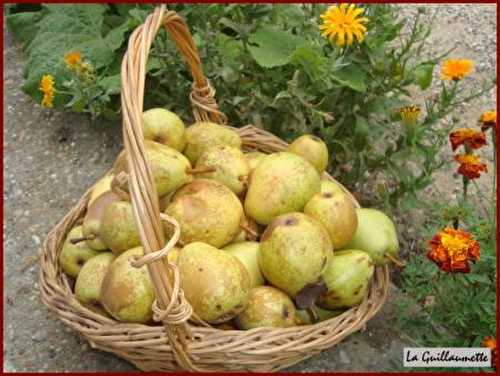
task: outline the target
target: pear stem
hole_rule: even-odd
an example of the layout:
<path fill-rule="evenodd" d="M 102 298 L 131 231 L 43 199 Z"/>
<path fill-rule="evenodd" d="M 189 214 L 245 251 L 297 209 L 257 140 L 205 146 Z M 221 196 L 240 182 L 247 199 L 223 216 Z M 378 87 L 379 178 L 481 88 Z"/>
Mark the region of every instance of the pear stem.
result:
<path fill-rule="evenodd" d="M 197 168 L 193 168 L 188 170 L 187 173 L 190 174 L 196 175 L 197 174 L 215 172 L 216 170 L 216 168 L 212 167 L 199 167 Z"/>
<path fill-rule="evenodd" d="M 307 312 L 312 323 L 317 323 L 320 319 L 317 309 L 314 303 L 312 305 L 306 309 Z"/>
<path fill-rule="evenodd" d="M 87 236 L 76 238 L 74 238 L 69 241 L 73 244 L 81 243 L 80 242 L 88 240 L 92 240 L 96 239 L 96 236 L 93 234 Z"/>
<path fill-rule="evenodd" d="M 251 235 L 256 238 L 260 237 L 258 236 L 260 235 L 248 226 L 246 224 L 240 223 L 239 227 L 247 233 Z"/>
<path fill-rule="evenodd" d="M 388 253 L 385 253 L 384 257 L 386 257 L 386 258 L 397 266 L 401 268 L 404 268 L 406 265 L 394 256 Z"/>

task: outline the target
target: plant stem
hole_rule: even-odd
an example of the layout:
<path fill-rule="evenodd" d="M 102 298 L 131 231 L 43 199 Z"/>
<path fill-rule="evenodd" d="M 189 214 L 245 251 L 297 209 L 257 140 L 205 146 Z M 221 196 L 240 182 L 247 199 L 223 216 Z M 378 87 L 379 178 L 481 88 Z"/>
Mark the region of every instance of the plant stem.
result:
<path fill-rule="evenodd" d="M 468 195 L 468 191 L 469 179 L 467 177 L 463 176 L 463 199 L 464 205 L 467 201 Z"/>
<path fill-rule="evenodd" d="M 493 174 L 492 195 L 492 202 L 495 202 L 496 196 L 496 185 L 497 175 L 496 171 L 497 157 L 497 151 L 496 153 L 497 148 L 496 131 L 496 127 L 492 127 L 491 130 L 493 146 Z"/>

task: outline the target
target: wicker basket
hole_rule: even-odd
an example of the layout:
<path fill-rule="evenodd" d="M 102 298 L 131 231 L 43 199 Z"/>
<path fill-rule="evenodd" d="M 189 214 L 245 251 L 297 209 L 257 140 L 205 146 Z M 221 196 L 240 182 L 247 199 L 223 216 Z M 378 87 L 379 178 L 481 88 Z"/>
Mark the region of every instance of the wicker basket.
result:
<path fill-rule="evenodd" d="M 122 100 L 124 144 L 130 173 L 128 179 L 134 213 L 145 254 L 134 266 L 147 265 L 157 297 L 153 305 L 154 319 L 158 325 L 143 325 L 122 323 L 86 308 L 75 299 L 71 282 L 62 271 L 58 263 L 58 255 L 69 230 L 84 217 L 90 190 L 85 193 L 78 203 L 48 235 L 42 248 L 40 283 L 42 300 L 62 321 L 85 337 L 92 347 L 113 353 L 129 361 L 144 371 L 275 371 L 292 365 L 334 345 L 352 333 L 363 328 L 381 307 L 387 296 L 389 277 L 387 267 L 377 267 L 367 296 L 362 303 L 338 316 L 316 324 L 286 328 L 258 328 L 246 331 L 217 329 L 196 320 L 179 284 L 179 275 L 175 265 L 166 266 L 161 260 L 171 248 L 163 234 L 157 194 L 145 156 L 141 120 L 143 101 L 146 63 L 151 44 L 161 26 L 165 27 L 191 69 L 194 82 L 190 96 L 195 120 L 208 120 L 222 124 L 226 124 L 226 118 L 218 109 L 214 96 L 215 92 L 203 74 L 198 53 L 186 24 L 174 11 L 168 11 L 162 4 L 132 33 L 122 65 Z M 258 128 L 247 126 L 236 130 L 241 137 L 245 151 L 258 150 L 268 153 L 283 150 L 287 144 L 282 140 Z"/>

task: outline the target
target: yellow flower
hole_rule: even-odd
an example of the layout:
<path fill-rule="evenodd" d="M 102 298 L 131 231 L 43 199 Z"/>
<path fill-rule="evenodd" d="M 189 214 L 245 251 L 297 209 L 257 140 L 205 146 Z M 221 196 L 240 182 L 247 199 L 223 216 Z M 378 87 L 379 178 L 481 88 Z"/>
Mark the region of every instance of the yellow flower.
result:
<path fill-rule="evenodd" d="M 332 41 L 336 40 L 337 46 L 342 47 L 347 44 L 352 45 L 355 36 L 359 44 L 363 41 L 367 28 L 362 24 L 370 21 L 365 17 L 359 17 L 364 11 L 364 9 L 358 7 L 354 4 L 349 4 L 343 3 L 339 5 L 334 5 L 330 7 L 320 16 L 323 21 L 323 24 L 319 26 L 322 35 Z"/>
<path fill-rule="evenodd" d="M 51 74 L 47 74 L 42 76 L 40 83 L 39 90 L 43 92 L 44 95 L 42 100 L 41 105 L 45 107 L 53 107 L 53 101 L 55 93 L 54 82 L 54 78 Z"/>
<path fill-rule="evenodd" d="M 442 64 L 441 71 L 441 79 L 446 80 L 452 80 L 457 81 L 462 79 L 471 73 L 473 68 L 473 61 L 466 59 L 448 59 Z"/>
<path fill-rule="evenodd" d="M 420 108 L 417 106 L 404 106 L 399 109 L 399 112 L 401 117 L 404 122 L 412 123 L 415 122 L 418 118 L 421 112 Z"/>
<path fill-rule="evenodd" d="M 68 69 L 73 70 L 81 63 L 81 53 L 77 51 L 74 51 L 67 53 L 64 58 L 64 60 L 68 68 Z"/>

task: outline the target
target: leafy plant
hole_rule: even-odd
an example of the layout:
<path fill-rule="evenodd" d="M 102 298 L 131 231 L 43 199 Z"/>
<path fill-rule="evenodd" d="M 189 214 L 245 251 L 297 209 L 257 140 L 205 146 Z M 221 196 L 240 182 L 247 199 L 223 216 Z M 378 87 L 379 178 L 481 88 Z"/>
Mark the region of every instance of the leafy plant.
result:
<path fill-rule="evenodd" d="M 329 171 L 350 189 L 358 193 L 362 204 L 385 202 L 387 208 L 409 209 L 416 203 L 416 193 L 431 184 L 434 172 L 444 164 L 440 152 L 450 128 L 439 125 L 440 120 L 452 113 L 457 106 L 474 98 L 484 91 L 467 93 L 444 84 L 438 97 L 428 94 L 435 68 L 448 51 L 439 56 L 423 59 L 423 49 L 431 30 L 432 18 L 423 7 L 414 20 L 398 18 L 398 7 L 391 5 L 366 5 L 365 15 L 369 20 L 368 31 L 363 42 L 340 48 L 321 36 L 319 30 L 320 15 L 327 7 L 315 4 L 245 5 L 168 5 L 186 19 L 198 47 L 205 72 L 217 90 L 217 98 L 222 111 L 227 114 L 231 125 L 240 126 L 252 123 L 289 141 L 304 133 L 313 133 L 325 139 L 331 155 Z M 73 110 L 115 118 L 119 111 L 119 68 L 127 37 L 133 28 L 141 23 L 152 9 L 153 5 L 116 4 L 112 5 L 43 5 L 40 11 L 10 14 L 7 18 L 8 26 L 21 39 L 27 54 L 25 91 L 39 102 L 42 97 L 37 84 L 43 74 L 50 73 L 55 77 L 56 88 L 72 79 L 63 68 L 62 57 L 70 50 L 79 50 L 85 59 L 96 67 L 96 79 L 90 94 L 83 95 L 81 90 L 68 90 L 74 94 L 56 95 L 55 106 L 69 106 Z M 163 29 L 155 40 L 149 57 L 145 107 L 164 106 L 186 119 L 192 119 L 188 93 L 190 89 L 190 72 Z M 417 102 L 416 97 L 425 97 L 423 119 L 410 128 L 402 125 L 397 108 Z M 485 91 L 495 84 L 485 84 Z"/>

